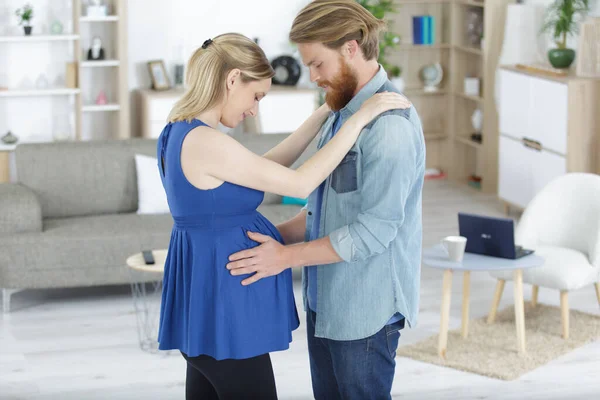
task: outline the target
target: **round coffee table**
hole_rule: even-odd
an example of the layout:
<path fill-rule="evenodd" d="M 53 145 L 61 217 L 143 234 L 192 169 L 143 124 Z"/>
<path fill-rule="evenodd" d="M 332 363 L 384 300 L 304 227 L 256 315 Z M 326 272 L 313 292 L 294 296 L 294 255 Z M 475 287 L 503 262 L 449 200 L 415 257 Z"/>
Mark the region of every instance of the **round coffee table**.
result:
<path fill-rule="evenodd" d="M 167 250 L 153 250 L 152 252 L 155 260 L 155 264 L 147 265 L 144 260 L 142 253 L 137 253 L 127 258 L 126 263 L 130 270 L 132 295 L 136 317 L 138 337 L 140 348 L 144 351 L 153 353 L 158 351 L 158 343 L 157 338 L 162 289 L 162 281 L 164 269 L 164 265 L 167 255 Z"/>
<path fill-rule="evenodd" d="M 522 269 L 543 266 L 544 259 L 534 253 L 516 260 L 507 259 L 469 253 L 465 253 L 462 262 L 454 262 L 449 260 L 443 245 L 437 245 L 423 250 L 422 261 L 423 265 L 444 270 L 440 328 L 438 344 L 438 353 L 442 358 L 446 358 L 448 328 L 451 296 L 452 276 L 453 271 L 463 271 L 462 326 L 461 334 L 464 339 L 468 336 L 470 281 L 470 271 L 514 270 L 514 300 L 518 353 L 522 355 L 526 353 Z M 495 294 L 491 310 L 487 322 L 493 323 L 504 285 L 499 282 Z"/>

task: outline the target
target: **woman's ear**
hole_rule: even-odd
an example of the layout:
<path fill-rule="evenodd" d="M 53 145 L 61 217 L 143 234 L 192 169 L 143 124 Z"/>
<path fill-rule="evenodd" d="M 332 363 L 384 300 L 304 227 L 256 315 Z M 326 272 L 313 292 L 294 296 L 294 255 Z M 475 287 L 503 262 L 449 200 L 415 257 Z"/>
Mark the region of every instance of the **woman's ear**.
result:
<path fill-rule="evenodd" d="M 240 70 L 236 68 L 237 69 L 233 69 L 228 73 L 227 80 L 227 89 L 232 89 L 233 87 L 237 82 L 241 74 Z"/>

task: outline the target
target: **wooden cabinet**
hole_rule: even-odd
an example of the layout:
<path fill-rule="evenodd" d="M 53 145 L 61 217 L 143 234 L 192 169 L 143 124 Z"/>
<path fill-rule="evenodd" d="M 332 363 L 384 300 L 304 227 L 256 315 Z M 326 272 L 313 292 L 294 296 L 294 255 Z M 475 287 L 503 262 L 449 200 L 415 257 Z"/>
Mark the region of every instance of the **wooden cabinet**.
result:
<path fill-rule="evenodd" d="M 146 138 L 158 138 L 166 124 L 169 113 L 174 105 L 184 92 L 180 89 L 174 89 L 162 91 L 157 91 L 149 89 L 142 89 L 137 92 L 138 102 L 137 100 L 140 129 L 140 136 Z"/>
<path fill-rule="evenodd" d="M 566 157 L 531 147 L 528 143 L 501 134 L 499 146 L 500 153 L 499 158 L 500 169 L 499 178 L 499 193 L 501 198 L 509 204 L 524 208 L 537 192 L 554 178 L 566 172 Z"/>
<path fill-rule="evenodd" d="M 600 173 L 600 119 L 598 111 L 600 107 L 600 79 L 587 79 L 575 77 L 554 77 L 537 75 L 511 67 L 502 67 L 499 71 L 500 76 L 499 95 L 499 176 L 498 193 L 500 198 L 509 204 L 524 209 L 531 199 L 548 183 L 555 178 L 567 172 L 585 172 Z"/>
<path fill-rule="evenodd" d="M 293 87 L 280 87 L 273 84 L 271 91 L 259 102 L 259 109 L 257 117 L 257 123 L 254 128 L 250 125 L 245 129 L 253 133 L 273 134 L 288 133 L 293 133 L 318 107 L 319 98 L 317 89 L 304 89 Z"/>

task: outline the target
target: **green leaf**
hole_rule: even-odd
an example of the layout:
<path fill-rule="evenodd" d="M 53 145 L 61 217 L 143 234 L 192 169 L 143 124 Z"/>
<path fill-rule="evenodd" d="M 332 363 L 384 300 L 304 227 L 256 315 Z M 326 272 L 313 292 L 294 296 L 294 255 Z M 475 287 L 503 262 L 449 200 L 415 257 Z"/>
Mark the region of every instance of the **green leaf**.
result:
<path fill-rule="evenodd" d="M 589 0 L 555 0 L 546 10 L 544 23 L 539 33 L 552 33 L 553 37 L 560 49 L 566 47 L 566 40 L 567 36 L 572 35 L 578 32 L 578 18 L 583 18 L 589 11 Z"/>
<path fill-rule="evenodd" d="M 392 70 L 397 71 L 395 68 L 399 69 L 401 74 L 401 68 L 390 64 L 386 59 L 387 50 L 396 48 L 400 40 L 400 36 L 396 33 L 392 31 L 385 31 L 382 35 L 379 41 L 379 54 L 378 61 L 389 74 L 392 75 Z M 389 13 L 394 13 L 398 12 L 393 0 L 356 0 L 358 4 L 359 4 L 369 11 L 372 15 L 378 19 L 383 20 L 390 24 L 389 20 L 386 21 L 386 15 Z"/>

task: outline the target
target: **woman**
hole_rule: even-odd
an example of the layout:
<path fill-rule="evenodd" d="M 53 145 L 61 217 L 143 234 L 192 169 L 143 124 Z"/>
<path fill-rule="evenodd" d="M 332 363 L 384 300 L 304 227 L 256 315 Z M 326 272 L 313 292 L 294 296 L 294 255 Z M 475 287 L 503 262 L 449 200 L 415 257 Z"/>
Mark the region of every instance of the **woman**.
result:
<path fill-rule="evenodd" d="M 224 34 L 206 42 L 192 55 L 187 68 L 188 89 L 172 110 L 168 123 L 159 137 L 157 148 L 159 168 L 174 222 L 164 274 L 159 335 L 159 349 L 179 349 L 187 362 L 186 399 L 252 398 L 271 399 L 277 396 L 269 352 L 288 349 L 293 331 L 299 326 L 290 269 L 249 286 L 240 284 L 246 276 L 232 276 L 226 268 L 229 254 L 257 245 L 245 235 L 248 230 L 268 235 L 282 242 L 281 236 L 274 226 L 257 211 L 266 191 L 283 195 L 305 198 L 333 171 L 356 141 L 362 128 L 379 114 L 393 108 L 406 108 L 411 104 L 398 94 L 384 93 L 367 101 L 360 110 L 343 125 L 333 139 L 297 170 L 289 168 L 312 141 L 330 111 L 326 105 L 322 106 L 293 134 L 262 157 L 254 154 L 232 138 L 216 129 L 219 123 L 232 128 L 257 111 L 258 103 L 269 90 L 274 72 L 261 49 L 251 40 L 239 34 Z"/>

